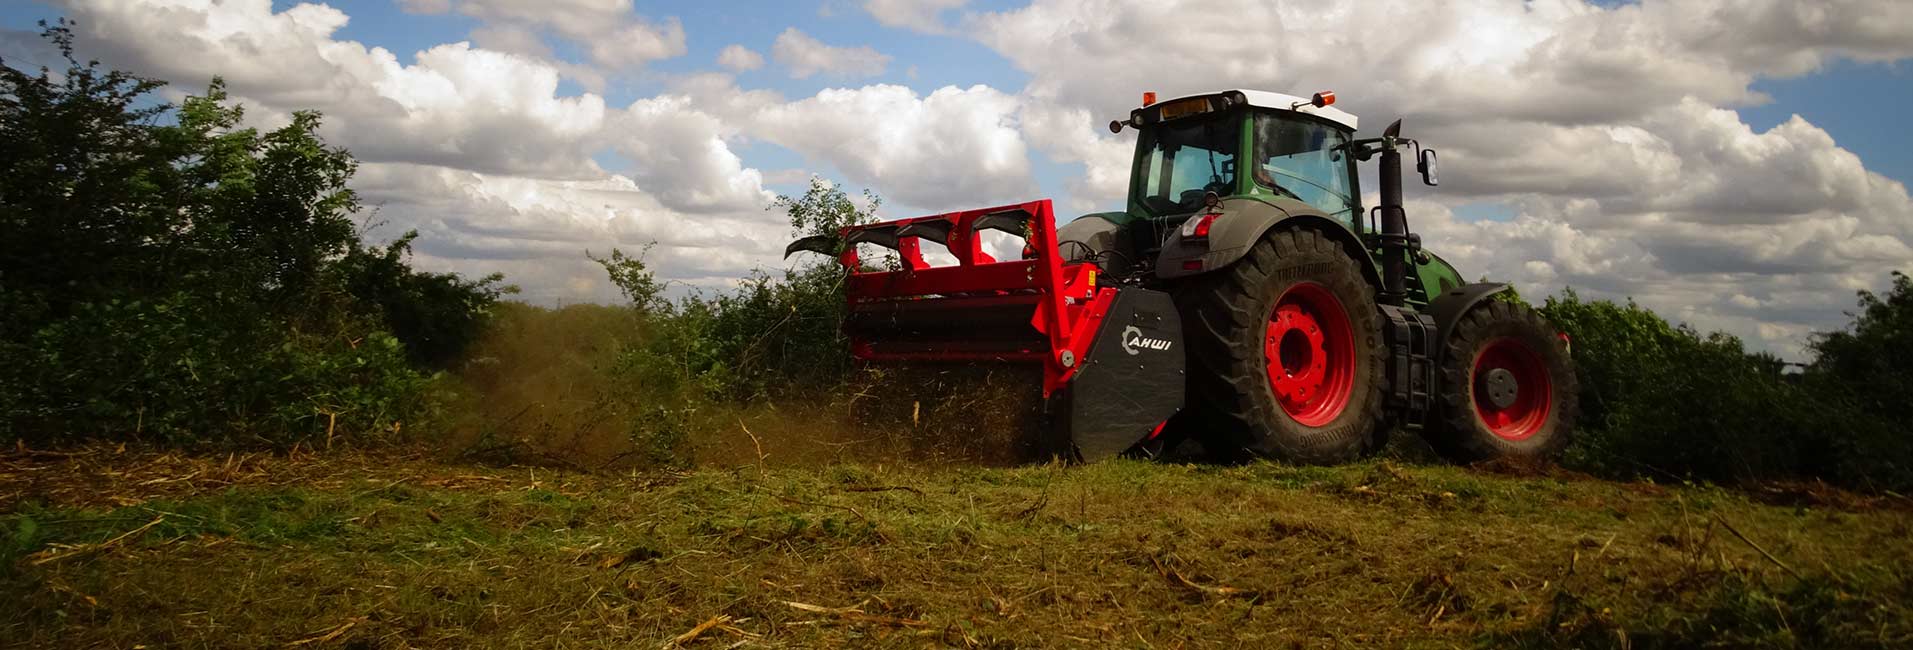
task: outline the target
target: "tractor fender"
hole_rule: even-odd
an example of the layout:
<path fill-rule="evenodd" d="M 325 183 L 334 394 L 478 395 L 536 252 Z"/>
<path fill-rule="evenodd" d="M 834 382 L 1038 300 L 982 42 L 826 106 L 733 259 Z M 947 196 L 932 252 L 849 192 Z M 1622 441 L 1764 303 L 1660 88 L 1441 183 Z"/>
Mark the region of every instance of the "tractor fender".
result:
<path fill-rule="evenodd" d="M 1184 242 L 1180 228 L 1172 229 L 1156 261 L 1156 276 L 1163 279 L 1179 279 L 1211 272 L 1228 267 L 1241 259 L 1262 238 L 1273 229 L 1313 226 L 1327 237 L 1339 243 L 1358 264 L 1365 279 L 1378 290 L 1381 286 L 1379 271 L 1357 235 L 1346 226 L 1306 203 L 1286 198 L 1270 200 L 1238 198 L 1224 200 L 1220 207 L 1221 215 L 1212 224 L 1207 244 Z M 1201 262 L 1196 268 L 1189 268 L 1194 261 Z"/>
<path fill-rule="evenodd" d="M 1505 283 L 1486 282 L 1469 284 L 1452 288 L 1433 299 L 1430 303 L 1428 311 L 1436 323 L 1438 336 L 1434 347 L 1438 350 L 1443 350 L 1448 337 L 1456 323 L 1475 306 L 1497 294 L 1508 290 L 1511 286 Z"/>
<path fill-rule="evenodd" d="M 1094 213 L 1081 216 L 1059 227 L 1057 231 L 1060 252 L 1065 262 L 1092 261 L 1103 267 L 1103 272 L 1110 272 L 1103 257 L 1112 251 L 1123 253 L 1130 251 L 1128 232 L 1113 217 L 1123 213 Z"/>

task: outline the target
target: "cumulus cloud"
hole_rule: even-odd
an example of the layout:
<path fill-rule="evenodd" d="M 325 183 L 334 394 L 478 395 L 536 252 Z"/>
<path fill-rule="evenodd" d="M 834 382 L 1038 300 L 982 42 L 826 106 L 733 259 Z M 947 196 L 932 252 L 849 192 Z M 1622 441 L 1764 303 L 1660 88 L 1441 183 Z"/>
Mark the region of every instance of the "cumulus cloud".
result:
<path fill-rule="evenodd" d="M 739 72 L 761 68 L 764 64 L 764 58 L 756 52 L 740 45 L 732 44 L 721 50 L 716 60 L 719 65 L 730 70 Z"/>
<path fill-rule="evenodd" d="M 397 0 L 399 7 L 407 13 L 430 15 L 448 13 L 451 8 L 451 0 Z"/>
<path fill-rule="evenodd" d="M 965 6 L 969 0 L 865 0 L 863 7 L 878 22 L 887 26 L 902 27 L 932 34 L 944 33 L 949 30 L 939 15 L 943 12 Z"/>
<path fill-rule="evenodd" d="M 905 86 L 877 85 L 854 89 L 829 89 L 807 99 L 768 107 L 755 115 L 752 124 L 755 135 L 840 168 L 853 182 L 881 188 L 886 197 L 919 208 L 948 209 L 1026 200 L 1035 194 L 1026 147 L 1015 119 L 1016 98 L 981 84 L 965 89 L 944 87 L 923 98 Z"/>
<path fill-rule="evenodd" d="M 668 95 L 635 101 L 608 130 L 618 151 L 635 162 L 636 176 L 661 202 L 673 209 L 696 213 L 715 213 L 760 210 L 775 198 L 763 188 L 763 177 L 757 170 L 744 167 L 740 158 L 731 151 L 723 138 L 731 129 L 713 115 L 694 108 L 687 97 Z"/>
<path fill-rule="evenodd" d="M 69 14 L 80 21 L 80 44 L 89 54 L 190 88 L 222 75 L 240 99 L 271 112 L 318 108 L 326 115 L 325 137 L 365 158 L 453 165 L 487 172 L 566 177 L 595 173 L 585 148 L 605 121 L 606 107 L 598 96 L 556 97 L 559 74 L 551 67 L 518 56 L 474 48 L 464 43 L 444 44 L 416 54 L 414 65 L 402 65 L 391 51 L 331 37 L 348 19 L 344 13 L 323 5 L 301 4 L 275 14 L 265 0 L 219 4 L 205 0 L 170 0 L 164 3 L 109 0 L 74 0 L 68 3 Z"/>
<path fill-rule="evenodd" d="M 867 46 L 841 47 L 825 44 L 793 27 L 785 30 L 773 41 L 772 56 L 780 64 L 786 67 L 793 78 L 807 78 L 820 72 L 846 77 L 867 77 L 881 74 L 892 58 Z"/>
<path fill-rule="evenodd" d="M 684 30 L 675 18 L 656 23 L 636 14 L 630 0 L 457 0 L 456 11 L 485 22 L 491 29 L 512 28 L 527 31 L 545 31 L 581 46 L 595 64 L 613 69 L 635 67 L 654 61 L 682 55 L 686 50 Z"/>
<path fill-rule="evenodd" d="M 586 250 L 602 255 L 615 246 L 630 252 L 649 247 L 646 259 L 663 280 L 693 287 L 717 287 L 776 256 L 783 243 L 781 220 L 758 207 L 732 214 L 693 214 L 675 210 L 627 176 L 611 175 L 599 179 L 571 181 L 491 175 L 441 167 L 376 163 L 363 166 L 354 185 L 394 228 L 414 228 L 422 233 L 415 247 L 423 264 L 477 276 L 502 270 L 511 282 L 525 288 L 520 298 L 543 304 L 617 300 L 615 290 L 604 280 L 603 272 L 584 257 Z"/>

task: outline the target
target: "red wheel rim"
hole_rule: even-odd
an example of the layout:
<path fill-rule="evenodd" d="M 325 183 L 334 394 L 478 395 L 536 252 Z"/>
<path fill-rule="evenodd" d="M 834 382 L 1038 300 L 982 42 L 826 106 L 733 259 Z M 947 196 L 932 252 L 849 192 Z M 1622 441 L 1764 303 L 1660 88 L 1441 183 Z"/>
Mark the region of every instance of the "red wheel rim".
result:
<path fill-rule="evenodd" d="M 1300 424 L 1313 427 L 1323 426 L 1339 417 L 1346 409 L 1350 400 L 1356 366 L 1354 336 L 1347 312 L 1339 299 L 1323 285 L 1312 282 L 1302 282 L 1291 287 L 1280 296 L 1271 315 L 1265 339 L 1265 364 L 1275 397 L 1286 414 Z"/>
<path fill-rule="evenodd" d="M 1549 416 L 1552 389 L 1551 378 L 1541 357 L 1526 344 L 1511 336 L 1491 340 L 1477 355 L 1471 377 L 1473 400 L 1477 415 L 1492 433 L 1506 440 L 1517 441 L 1527 439 L 1540 431 Z M 1502 396 L 1498 401 L 1488 382 L 1502 383 Z M 1514 388 L 1512 400 L 1506 396 L 1505 381 L 1513 381 Z M 1498 378 L 1494 373 L 1504 371 Z"/>

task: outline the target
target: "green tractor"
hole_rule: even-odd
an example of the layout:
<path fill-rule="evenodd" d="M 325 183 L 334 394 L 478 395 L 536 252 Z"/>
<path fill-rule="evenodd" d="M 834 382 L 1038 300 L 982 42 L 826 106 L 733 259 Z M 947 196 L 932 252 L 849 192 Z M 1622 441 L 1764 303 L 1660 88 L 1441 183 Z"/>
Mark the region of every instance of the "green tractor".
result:
<path fill-rule="evenodd" d="M 1374 138 L 1356 138 L 1357 118 L 1333 107 L 1333 92 L 1303 98 L 1268 92 L 1233 90 L 1144 103 L 1109 128 L 1139 132 L 1125 211 L 1086 215 L 1057 228 L 1048 200 L 875 223 L 793 242 L 786 254 L 802 250 L 834 255 L 847 271 L 845 328 L 855 357 L 866 362 L 1041 364 L 1045 407 L 1058 451 L 1085 462 L 1125 452 L 1151 454 L 1189 437 L 1216 455 L 1269 457 L 1304 463 L 1339 463 L 1378 451 L 1393 430 L 1418 430 L 1438 452 L 1457 462 L 1550 460 L 1569 442 L 1577 412 L 1575 373 L 1566 338 L 1526 305 L 1495 298 L 1509 285 L 1469 282 L 1410 232 L 1402 205 L 1402 156 L 1412 150 L 1423 182 L 1436 185 L 1436 153 L 1401 135 L 1399 120 Z M 1379 206 L 1362 206 L 1357 163 L 1379 158 Z M 996 260 L 983 244 L 986 230 L 1024 239 L 1021 259 Z M 889 250 L 894 263 L 876 268 L 858 255 L 866 244 Z M 944 255 L 926 255 L 925 244 L 942 246 Z"/>

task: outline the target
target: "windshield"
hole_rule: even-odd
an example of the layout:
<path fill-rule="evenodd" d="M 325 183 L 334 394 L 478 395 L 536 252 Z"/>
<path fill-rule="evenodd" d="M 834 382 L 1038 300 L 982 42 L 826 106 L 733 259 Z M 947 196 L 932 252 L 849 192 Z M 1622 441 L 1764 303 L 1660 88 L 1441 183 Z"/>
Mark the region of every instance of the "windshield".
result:
<path fill-rule="evenodd" d="M 1310 121 L 1265 114 L 1256 116 L 1254 138 L 1256 149 L 1253 176 L 1257 184 L 1283 195 L 1306 202 L 1333 216 L 1343 215 L 1343 219 L 1351 219 L 1357 209 L 1350 178 L 1352 170 L 1346 152 L 1347 134 L 1338 129 Z"/>
<path fill-rule="evenodd" d="M 1137 172 L 1142 176 L 1139 200 L 1149 212 L 1159 215 L 1197 210 L 1205 191 L 1212 191 L 1224 197 L 1235 192 L 1235 156 L 1240 140 L 1239 122 L 1222 115 L 1215 118 L 1169 122 L 1142 131 L 1140 145 L 1146 154 Z"/>

